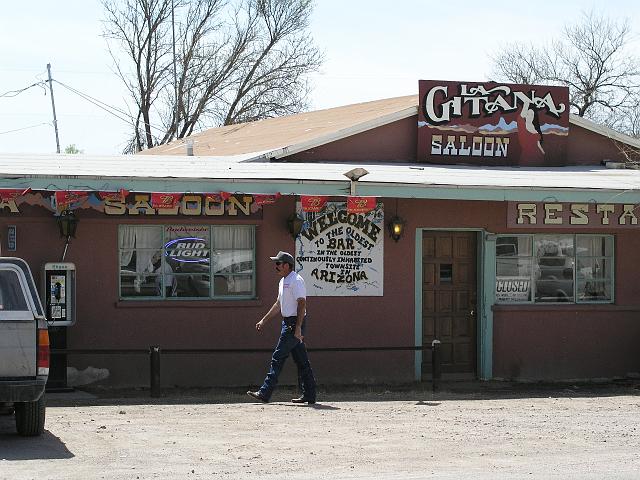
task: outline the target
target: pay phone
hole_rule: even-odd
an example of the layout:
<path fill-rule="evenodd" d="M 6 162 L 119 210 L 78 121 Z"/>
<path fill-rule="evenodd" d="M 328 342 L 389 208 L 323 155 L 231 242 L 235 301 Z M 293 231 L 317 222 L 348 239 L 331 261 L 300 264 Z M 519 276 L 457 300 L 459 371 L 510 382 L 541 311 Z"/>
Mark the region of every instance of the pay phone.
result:
<path fill-rule="evenodd" d="M 75 324 L 76 319 L 75 306 L 75 264 L 66 262 L 53 262 L 45 264 L 43 277 L 44 281 L 44 302 L 46 309 L 46 316 L 50 325 L 57 326 L 67 326 Z"/>

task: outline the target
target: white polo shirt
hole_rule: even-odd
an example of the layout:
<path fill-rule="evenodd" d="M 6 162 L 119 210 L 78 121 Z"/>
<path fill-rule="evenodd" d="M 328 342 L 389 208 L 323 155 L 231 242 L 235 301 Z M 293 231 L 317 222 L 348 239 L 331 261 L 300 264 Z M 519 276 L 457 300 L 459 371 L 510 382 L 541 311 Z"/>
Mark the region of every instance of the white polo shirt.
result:
<path fill-rule="evenodd" d="M 306 289 L 304 279 L 294 271 L 292 271 L 287 277 L 281 278 L 279 283 L 278 300 L 280 304 L 281 312 L 282 316 L 285 317 L 297 316 L 297 300 L 300 298 L 306 298 Z"/>

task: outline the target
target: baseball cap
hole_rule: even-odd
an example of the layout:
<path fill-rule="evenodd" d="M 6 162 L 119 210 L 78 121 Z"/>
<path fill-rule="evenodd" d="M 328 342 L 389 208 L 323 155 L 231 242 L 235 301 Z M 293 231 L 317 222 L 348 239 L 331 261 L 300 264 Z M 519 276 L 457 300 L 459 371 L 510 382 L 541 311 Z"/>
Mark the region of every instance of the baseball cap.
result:
<path fill-rule="evenodd" d="M 269 258 L 273 261 L 277 261 L 285 263 L 287 263 L 293 266 L 294 264 L 294 259 L 292 255 L 286 252 L 280 251 L 279 251 L 276 256 L 273 256 Z"/>

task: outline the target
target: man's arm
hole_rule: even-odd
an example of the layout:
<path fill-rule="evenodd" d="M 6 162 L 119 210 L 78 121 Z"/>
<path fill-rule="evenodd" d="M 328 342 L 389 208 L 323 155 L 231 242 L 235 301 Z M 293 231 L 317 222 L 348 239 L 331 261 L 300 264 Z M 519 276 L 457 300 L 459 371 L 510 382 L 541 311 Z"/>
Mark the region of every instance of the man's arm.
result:
<path fill-rule="evenodd" d="M 301 327 L 304 320 L 305 314 L 306 304 L 306 300 L 303 296 L 303 298 L 297 298 L 297 317 L 294 336 L 302 342 L 304 337 L 302 336 Z"/>
<path fill-rule="evenodd" d="M 276 301 L 270 309 L 263 317 L 260 321 L 256 323 L 256 330 L 260 331 L 266 322 L 270 320 L 272 318 L 276 316 L 277 316 L 280 311 L 280 305 L 278 300 L 276 300 Z"/>

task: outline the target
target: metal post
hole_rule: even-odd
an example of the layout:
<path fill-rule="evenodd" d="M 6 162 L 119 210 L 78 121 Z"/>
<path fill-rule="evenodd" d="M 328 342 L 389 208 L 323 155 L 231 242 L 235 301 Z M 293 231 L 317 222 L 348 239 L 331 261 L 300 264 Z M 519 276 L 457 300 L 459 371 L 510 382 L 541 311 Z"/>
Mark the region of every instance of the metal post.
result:
<path fill-rule="evenodd" d="M 432 342 L 432 386 L 433 392 L 436 392 L 439 386 L 439 382 L 441 377 L 441 362 L 439 349 L 440 341 L 435 338 Z"/>
<path fill-rule="evenodd" d="M 53 122 L 55 133 L 56 139 L 57 153 L 60 153 L 60 146 L 58 130 L 56 113 L 55 106 L 52 84 L 51 69 L 51 65 L 48 63 L 47 65 L 48 77 L 51 99 L 52 108 L 53 112 Z"/>
<path fill-rule="evenodd" d="M 160 378 L 160 346 L 151 346 L 149 350 L 150 356 L 150 397 L 161 397 Z"/>

